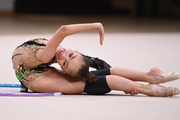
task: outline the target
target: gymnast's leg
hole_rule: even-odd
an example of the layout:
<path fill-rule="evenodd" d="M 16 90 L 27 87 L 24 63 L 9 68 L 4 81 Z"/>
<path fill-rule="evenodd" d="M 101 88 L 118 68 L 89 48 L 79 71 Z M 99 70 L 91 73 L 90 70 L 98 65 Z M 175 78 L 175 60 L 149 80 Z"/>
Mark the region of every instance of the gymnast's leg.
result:
<path fill-rule="evenodd" d="M 157 68 L 156 67 L 152 68 L 151 69 L 149 72 L 145 72 L 131 69 L 127 68 L 119 67 L 113 67 L 109 69 L 111 70 L 110 71 L 111 75 L 116 75 L 127 78 L 133 81 L 139 81 L 151 83 L 155 84 L 158 83 L 163 83 L 179 79 L 180 77 L 180 73 L 174 72 L 168 73 L 164 72 Z"/>
<path fill-rule="evenodd" d="M 164 97 L 171 96 L 179 94 L 179 90 L 178 88 L 168 87 L 169 88 L 160 85 L 158 84 L 154 84 L 144 85 L 130 80 L 126 78 L 114 75 L 107 75 L 106 77 L 107 83 L 109 87 L 111 90 L 115 90 L 124 91 L 128 93 L 131 93 L 132 90 L 135 89 L 139 92 L 138 93 L 144 94 L 149 96 Z"/>

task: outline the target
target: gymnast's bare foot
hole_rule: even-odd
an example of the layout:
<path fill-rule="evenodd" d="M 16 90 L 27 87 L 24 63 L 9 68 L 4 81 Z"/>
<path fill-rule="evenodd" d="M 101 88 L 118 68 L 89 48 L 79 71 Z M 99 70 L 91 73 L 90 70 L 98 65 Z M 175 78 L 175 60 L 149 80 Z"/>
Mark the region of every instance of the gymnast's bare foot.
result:
<path fill-rule="evenodd" d="M 163 97 L 169 97 L 180 94 L 180 92 L 178 88 L 176 87 L 167 87 L 169 88 L 160 85 L 158 84 L 150 84 L 148 85 L 150 89 L 152 92 L 150 95 L 150 96 Z"/>
<path fill-rule="evenodd" d="M 155 67 L 154 68 L 150 68 L 152 69 L 147 73 L 149 77 L 148 76 L 149 80 L 148 79 L 149 83 L 155 84 L 159 83 L 163 83 L 175 80 L 180 79 L 180 73 L 176 72 L 171 72 L 167 73 L 162 71 L 159 69 Z"/>

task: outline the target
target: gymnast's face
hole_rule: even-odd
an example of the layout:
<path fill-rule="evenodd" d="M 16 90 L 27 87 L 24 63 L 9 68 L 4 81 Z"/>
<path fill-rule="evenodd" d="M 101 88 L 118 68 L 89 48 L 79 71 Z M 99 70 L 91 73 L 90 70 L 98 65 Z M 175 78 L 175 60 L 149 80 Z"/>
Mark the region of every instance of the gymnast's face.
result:
<path fill-rule="evenodd" d="M 66 73 L 72 76 L 72 75 L 76 74 L 76 73 L 79 69 L 81 66 L 82 57 L 81 53 L 80 53 L 77 51 L 76 51 L 69 49 L 65 48 L 61 48 L 57 50 L 56 53 L 56 62 L 60 65 L 62 70 Z"/>

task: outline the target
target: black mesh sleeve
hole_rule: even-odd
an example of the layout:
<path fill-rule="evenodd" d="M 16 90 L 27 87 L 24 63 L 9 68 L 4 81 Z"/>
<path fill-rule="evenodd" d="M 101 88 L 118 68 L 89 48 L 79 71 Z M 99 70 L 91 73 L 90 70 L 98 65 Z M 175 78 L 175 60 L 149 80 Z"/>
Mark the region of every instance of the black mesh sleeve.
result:
<path fill-rule="evenodd" d="M 110 68 L 111 67 L 108 63 L 103 60 L 98 58 L 99 57 L 93 57 L 85 55 L 82 55 L 89 61 L 90 67 L 97 69 L 96 70 L 106 69 L 104 68 Z"/>

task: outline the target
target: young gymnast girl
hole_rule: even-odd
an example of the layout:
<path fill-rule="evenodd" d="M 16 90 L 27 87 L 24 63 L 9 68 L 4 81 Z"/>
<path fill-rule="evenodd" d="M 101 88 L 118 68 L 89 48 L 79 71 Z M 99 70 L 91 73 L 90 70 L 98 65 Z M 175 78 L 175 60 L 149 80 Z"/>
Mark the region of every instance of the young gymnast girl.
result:
<path fill-rule="evenodd" d="M 104 61 L 100 59 L 84 55 L 77 51 L 66 48 L 64 48 L 60 45 L 64 38 L 70 35 L 89 30 L 97 30 L 99 34 L 100 38 L 100 44 L 103 45 L 104 35 L 104 29 L 102 23 L 85 23 L 81 24 L 77 24 L 65 25 L 61 26 L 49 40 L 42 38 L 40 38 L 29 40 L 20 45 L 13 51 L 12 56 L 12 61 L 15 74 L 17 78 L 22 84 L 25 88 L 38 92 L 62 92 L 65 94 L 80 94 L 84 92 L 88 94 L 98 95 L 106 94 L 112 90 L 116 90 L 123 91 L 132 95 L 139 93 L 151 96 L 164 97 L 171 96 L 179 94 L 179 89 L 175 87 L 165 87 L 159 84 L 179 79 L 180 78 L 180 74 L 176 72 L 169 73 L 163 72 L 157 68 L 151 68 L 150 72 L 145 72 L 126 68 L 116 67 L 112 67 Z M 54 63 L 58 63 L 61 67 L 61 70 L 51 66 Z M 136 81 L 141 81 L 150 83 L 148 85 L 144 85 Z M 93 67 L 98 70 L 89 72 L 89 67 Z"/>

